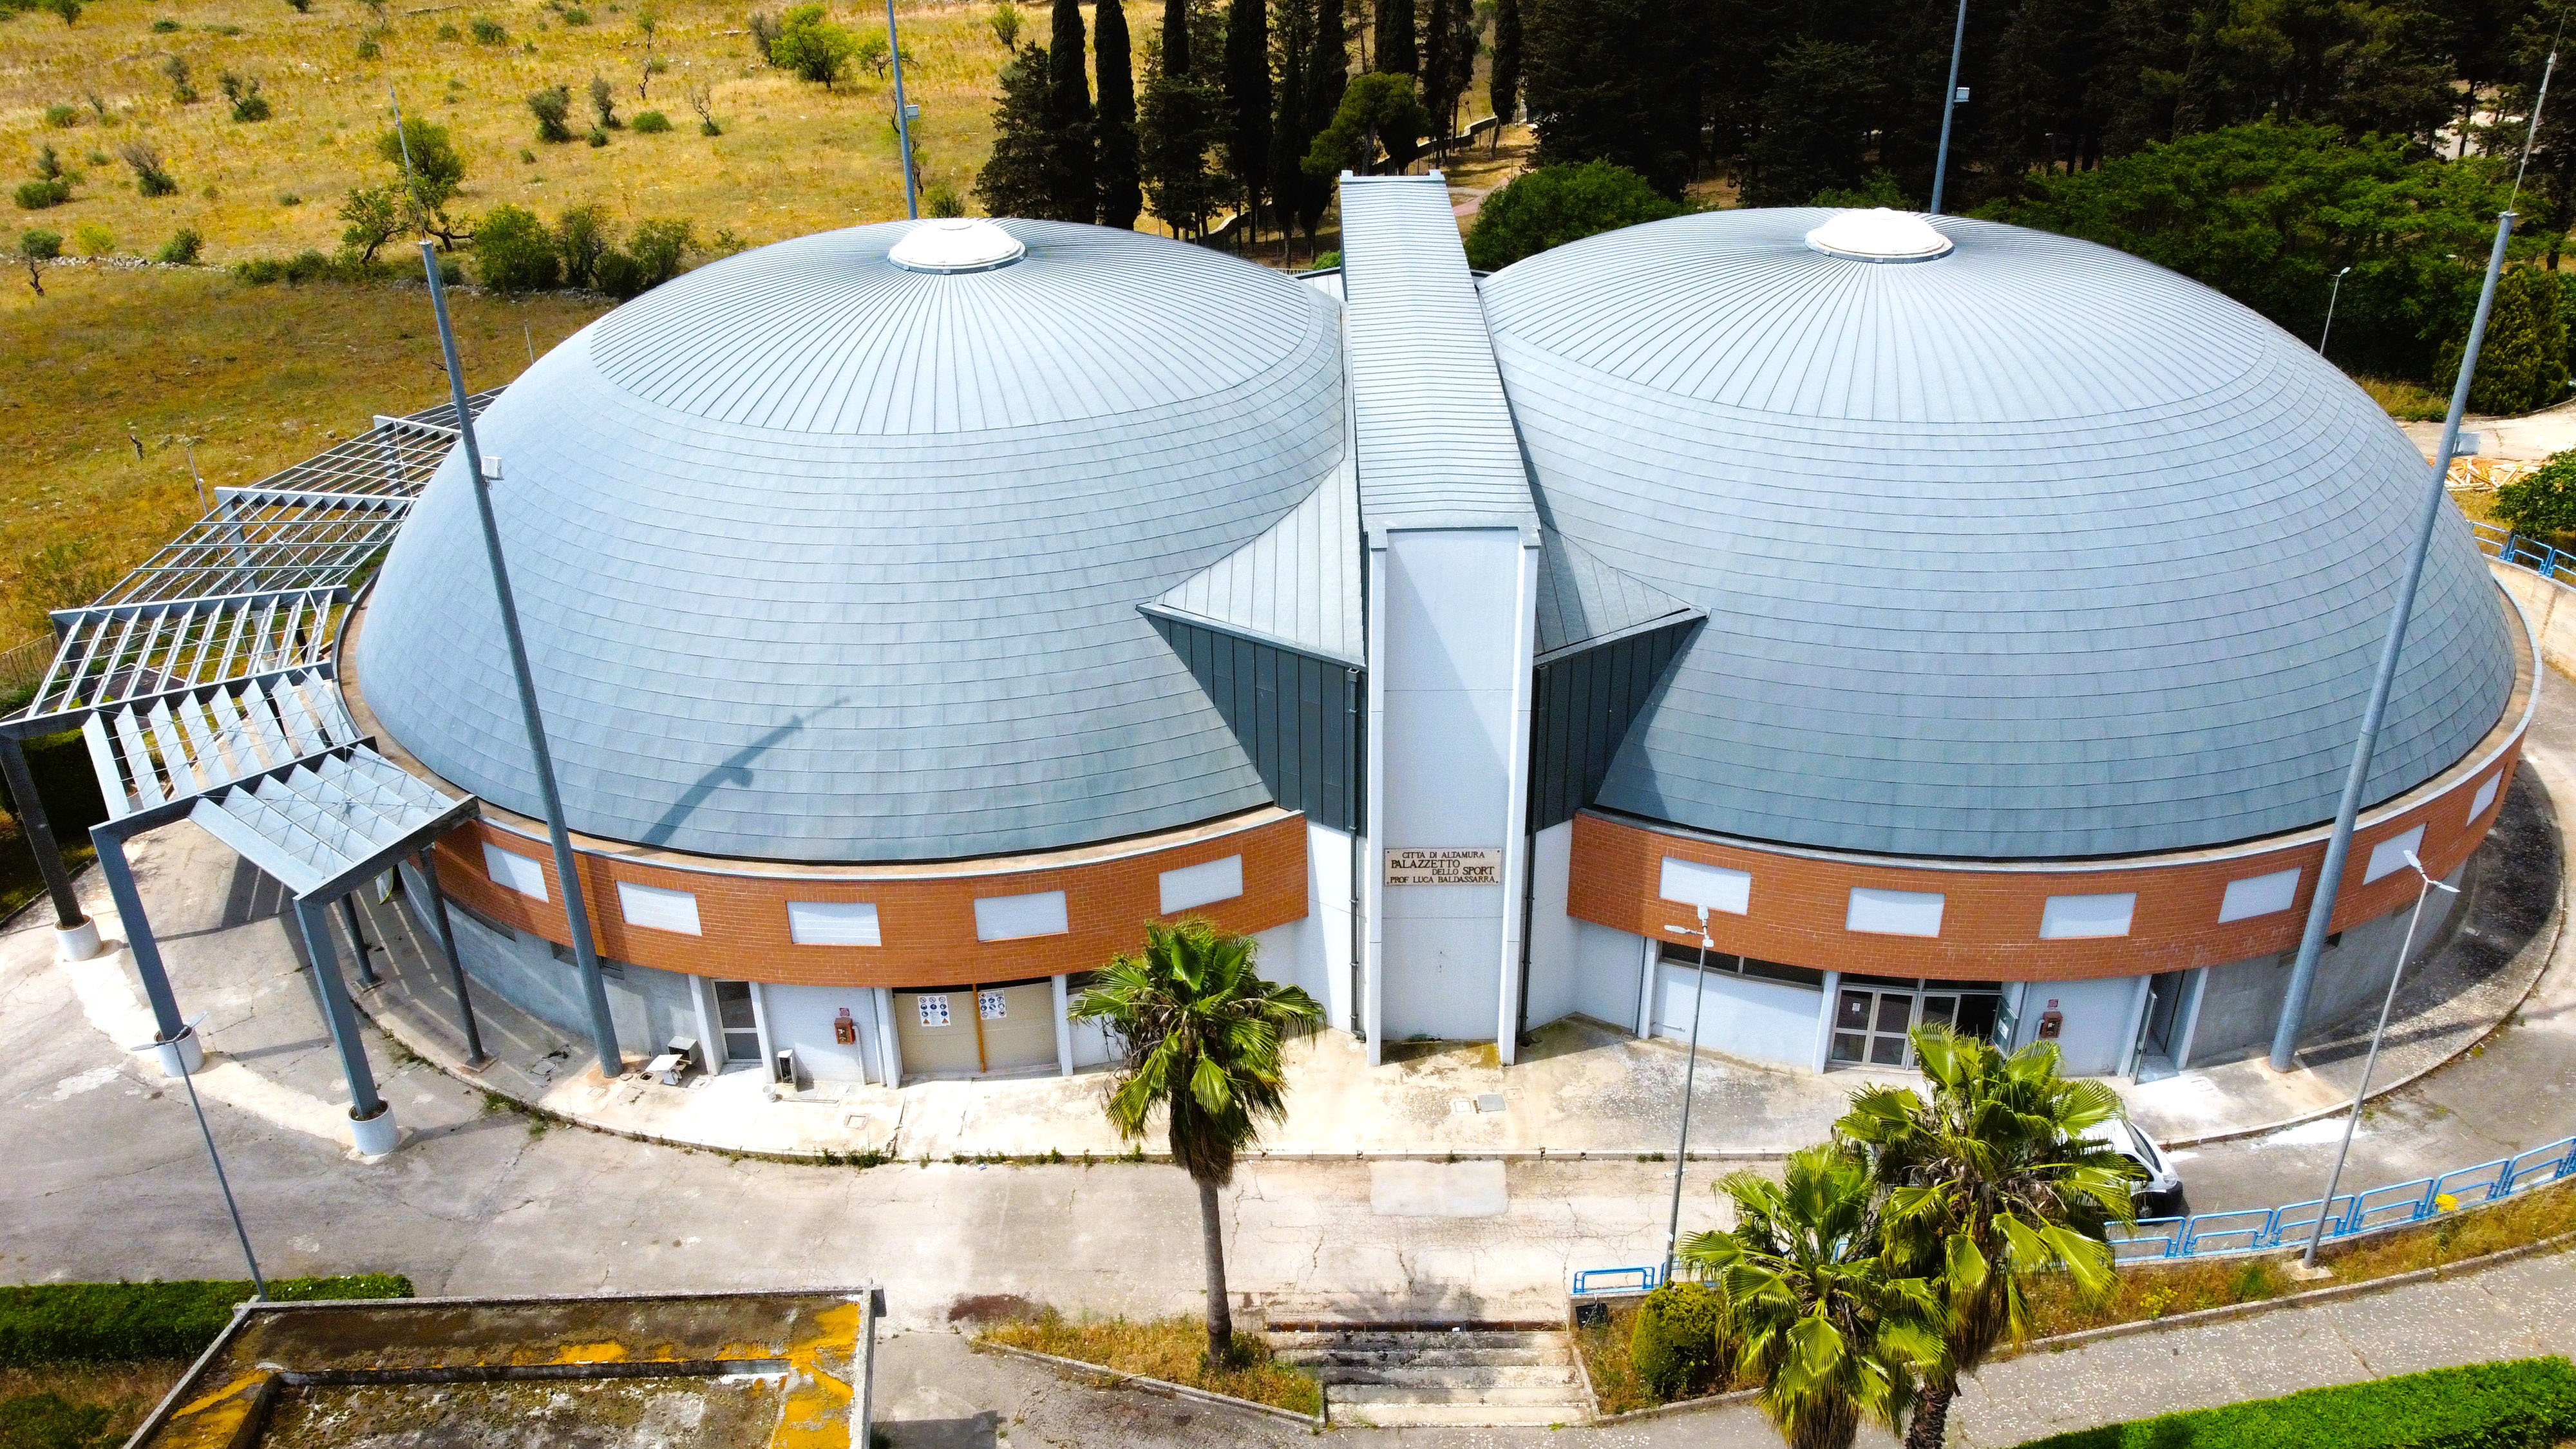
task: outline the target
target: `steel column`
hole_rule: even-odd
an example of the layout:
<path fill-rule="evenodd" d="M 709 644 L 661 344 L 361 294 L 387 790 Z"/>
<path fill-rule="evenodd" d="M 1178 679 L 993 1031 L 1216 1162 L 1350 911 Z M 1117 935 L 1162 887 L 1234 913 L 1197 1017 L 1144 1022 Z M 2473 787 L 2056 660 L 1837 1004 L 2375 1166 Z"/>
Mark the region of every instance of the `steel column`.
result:
<path fill-rule="evenodd" d="M 371 988 L 381 986 L 381 981 L 372 967 L 368 953 L 368 944 L 362 930 L 359 914 L 352 895 L 342 895 L 338 902 L 344 923 L 352 943 L 357 975 L 362 985 Z"/>
<path fill-rule="evenodd" d="M 54 907 L 58 930 L 74 930 L 86 922 L 54 835 L 24 757 L 22 741 L 14 735 L 0 732 L 0 774 L 4 774 L 28 845 L 33 852 Z"/>
<path fill-rule="evenodd" d="M 186 1029 L 156 945 L 120 838 L 104 833 L 105 826 L 91 832 L 98 862 L 120 920 L 130 953 L 155 1018 L 156 1040 L 165 1043 L 178 1040 Z"/>
<path fill-rule="evenodd" d="M 480 1066 L 492 1060 L 481 1044 L 478 1025 L 471 1002 L 468 984 L 455 943 L 451 920 L 438 877 L 434 846 L 422 849 L 418 857 L 429 905 L 429 913 L 434 924 L 455 995 L 460 1025 L 467 1045 L 469 1066 Z"/>
<path fill-rule="evenodd" d="M 350 1114 L 353 1120 L 373 1119 L 384 1108 L 369 1064 L 353 1006 L 339 968 L 327 914 L 329 903 L 298 899 L 293 906 L 324 1003 L 326 1023 L 342 1061 L 352 1100 Z"/>

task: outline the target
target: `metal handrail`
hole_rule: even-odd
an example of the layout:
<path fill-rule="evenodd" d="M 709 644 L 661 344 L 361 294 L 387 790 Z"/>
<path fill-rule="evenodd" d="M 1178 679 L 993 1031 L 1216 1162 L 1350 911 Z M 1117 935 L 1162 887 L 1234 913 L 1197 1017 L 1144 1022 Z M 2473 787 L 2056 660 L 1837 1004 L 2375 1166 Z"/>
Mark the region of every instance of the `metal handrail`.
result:
<path fill-rule="evenodd" d="M 2126 1263 L 2244 1255 L 2298 1246 L 2324 1216 L 2326 1241 L 2347 1239 L 2422 1221 L 2459 1209 L 2498 1201 L 2576 1176 L 2576 1136 L 2521 1153 L 2441 1174 L 2338 1196 L 2327 1204 L 2313 1199 L 2269 1209 L 2247 1209 L 2141 1221 L 2133 1226 L 2112 1225 L 2111 1241 L 2116 1261 Z"/>
<path fill-rule="evenodd" d="M 2516 533 L 2500 525 L 2471 521 L 2471 529 L 2476 543 L 2483 554 L 2554 580 L 2566 574 L 2576 579 L 2576 552 L 2561 550 L 2541 540 Z"/>

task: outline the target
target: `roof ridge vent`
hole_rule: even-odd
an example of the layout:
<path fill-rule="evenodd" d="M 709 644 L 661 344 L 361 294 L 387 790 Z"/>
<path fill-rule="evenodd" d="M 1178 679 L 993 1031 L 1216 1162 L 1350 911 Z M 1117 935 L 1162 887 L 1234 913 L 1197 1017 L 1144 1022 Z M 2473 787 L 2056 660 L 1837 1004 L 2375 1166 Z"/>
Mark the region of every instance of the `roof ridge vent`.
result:
<path fill-rule="evenodd" d="M 1831 255 L 1872 262 L 1897 263 L 1928 261 L 1944 256 L 1953 249 L 1954 241 L 1932 226 L 1922 215 L 1883 208 L 1841 210 L 1806 234 L 1805 241 L 1811 249 Z"/>
<path fill-rule="evenodd" d="M 912 227 L 889 251 L 888 259 L 903 269 L 924 273 L 945 274 L 986 271 L 1008 265 L 1024 255 L 1025 244 L 991 221 L 975 218 L 938 218 L 925 220 Z"/>

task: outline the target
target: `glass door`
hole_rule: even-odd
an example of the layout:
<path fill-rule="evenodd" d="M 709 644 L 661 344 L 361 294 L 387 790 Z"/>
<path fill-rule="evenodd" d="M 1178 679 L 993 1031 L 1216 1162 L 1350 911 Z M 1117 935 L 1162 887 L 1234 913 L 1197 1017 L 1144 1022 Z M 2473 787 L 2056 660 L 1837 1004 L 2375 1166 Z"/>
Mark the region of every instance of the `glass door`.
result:
<path fill-rule="evenodd" d="M 1910 1063 L 1910 1044 L 1906 1034 L 1912 1024 L 1918 994 L 1911 990 L 1845 986 L 1839 989 L 1830 1055 L 1832 1063 L 1902 1066 Z M 1945 997 L 1951 1010 L 1955 1010 L 1956 996 Z"/>
<path fill-rule="evenodd" d="M 760 1065 L 762 1054 L 756 1013 L 749 983 L 719 980 L 713 982 L 725 1063 L 727 1070 Z"/>

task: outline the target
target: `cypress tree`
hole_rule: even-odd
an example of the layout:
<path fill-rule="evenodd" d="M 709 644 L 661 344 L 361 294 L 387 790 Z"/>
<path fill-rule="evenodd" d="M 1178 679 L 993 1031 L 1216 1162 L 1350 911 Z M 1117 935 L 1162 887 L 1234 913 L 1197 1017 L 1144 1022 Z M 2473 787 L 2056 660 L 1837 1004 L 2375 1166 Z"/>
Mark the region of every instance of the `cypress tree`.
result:
<path fill-rule="evenodd" d="M 1510 123 L 1518 100 L 1522 59 L 1522 32 L 1519 0 L 1496 0 L 1492 45 L 1492 60 L 1489 81 L 1489 95 L 1497 121 L 1494 145 L 1498 150 L 1501 127 Z"/>
<path fill-rule="evenodd" d="M 1451 12 L 1466 0 L 1424 0 L 1418 73 L 1425 109 L 1433 120 L 1432 130 L 1444 139 L 1452 129 L 1449 119 L 1456 95 L 1448 83 L 1454 67 L 1451 51 L 1455 27 Z"/>
<path fill-rule="evenodd" d="M 1275 105 L 1267 167 L 1271 180 L 1284 264 L 1290 261 L 1289 242 L 1295 216 L 1301 211 L 1304 192 L 1314 183 L 1302 174 L 1302 162 L 1310 142 L 1305 96 L 1318 10 L 1339 0 L 1276 0 L 1270 18 L 1276 80 Z"/>
<path fill-rule="evenodd" d="M 1184 80 L 1191 75 L 1190 43 L 1189 36 L 1190 0 L 1164 0 L 1160 65 L 1164 75 Z"/>
<path fill-rule="evenodd" d="M 1418 71 L 1413 0 L 1377 0 L 1374 41 L 1376 51 L 1375 68 L 1378 72 L 1411 75 Z"/>
<path fill-rule="evenodd" d="M 1273 114 L 1266 11 L 1263 0 L 1231 0 L 1227 20 L 1224 80 L 1225 97 L 1233 120 L 1227 149 L 1230 169 L 1242 192 L 1256 233 L 1260 204 L 1267 187 L 1270 118 Z"/>
<path fill-rule="evenodd" d="M 1305 114 L 1303 126 L 1309 151 L 1315 137 L 1329 127 L 1340 106 L 1349 79 L 1350 35 L 1343 0 L 1320 0 L 1311 52 L 1305 71 Z M 1331 177 L 1310 177 L 1300 169 L 1298 175 L 1304 183 L 1300 189 L 1296 217 L 1312 244 L 1336 183 Z"/>
<path fill-rule="evenodd" d="M 1076 0 L 1053 0 L 1047 120 L 1054 145 L 1049 188 L 1052 220 L 1092 222 L 1099 212 L 1093 160 L 1093 117 L 1085 55 L 1085 28 Z"/>
<path fill-rule="evenodd" d="M 1098 83 L 1097 127 L 1098 220 L 1102 225 L 1131 229 L 1142 206 L 1135 98 L 1128 32 L 1120 0 L 1096 0 L 1094 40 Z"/>

